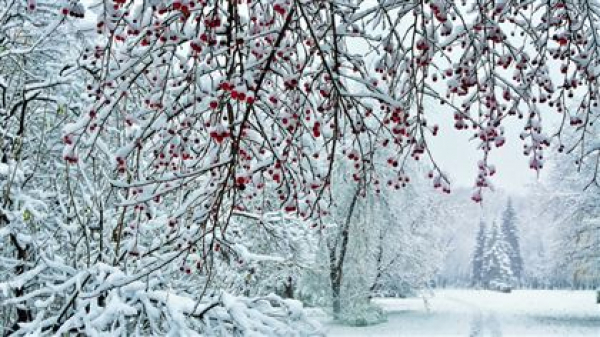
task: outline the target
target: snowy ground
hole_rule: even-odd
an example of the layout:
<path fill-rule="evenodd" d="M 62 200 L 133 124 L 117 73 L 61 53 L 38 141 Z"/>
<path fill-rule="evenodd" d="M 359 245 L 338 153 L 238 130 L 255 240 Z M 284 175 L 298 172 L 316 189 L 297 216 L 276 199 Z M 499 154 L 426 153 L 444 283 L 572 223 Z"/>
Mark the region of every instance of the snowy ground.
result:
<path fill-rule="evenodd" d="M 388 321 L 379 325 L 367 327 L 352 327 L 342 326 L 330 321 L 324 323 L 327 335 L 336 337 L 341 336 L 381 337 L 388 336 L 487 336 L 495 337 L 504 336 L 600 336 L 600 310 L 595 303 L 595 293 L 591 291 L 515 291 L 509 294 L 487 291 L 463 290 L 443 290 L 435 292 L 435 297 L 430 299 L 430 311 L 426 311 L 422 299 L 382 299 L 375 301 L 388 312 Z"/>

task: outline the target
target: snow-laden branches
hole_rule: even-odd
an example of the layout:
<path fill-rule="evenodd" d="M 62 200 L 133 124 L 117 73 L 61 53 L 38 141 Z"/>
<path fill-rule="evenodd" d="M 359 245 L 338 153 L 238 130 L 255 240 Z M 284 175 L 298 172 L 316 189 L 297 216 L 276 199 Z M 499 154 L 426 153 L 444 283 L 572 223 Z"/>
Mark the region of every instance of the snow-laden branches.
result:
<path fill-rule="evenodd" d="M 3 252 L 6 275 L 33 275 L 20 285 L 1 278 L 11 306 L 7 309 L 13 331 L 22 327 L 43 333 L 83 331 L 89 327 L 111 333 L 165 331 L 148 324 L 136 296 L 173 287 L 179 295 L 185 292 L 202 307 L 218 285 L 235 294 L 249 292 L 251 281 L 266 289 L 291 286 L 290 275 L 308 266 L 300 256 L 311 256 L 312 228 L 324 230 L 335 201 L 331 191 L 334 175 L 342 161 L 347 167 L 347 183 L 357 187 L 356 198 L 403 189 L 411 180 L 407 162 L 426 159 L 432 169 L 427 174 L 434 188 L 450 194 L 450 178 L 442 172 L 429 145 L 445 127 L 434 124 L 432 113 L 446 114 L 456 129 L 471 132 L 482 154 L 472 199 L 478 203 L 496 170 L 492 162 L 493 149 L 505 145 L 504 125 L 508 119 L 523 118 L 522 140 L 533 171 L 544 167 L 544 151 L 552 141 L 543 124 L 548 110 L 556 110 L 579 138 L 567 150 L 579 150 L 581 160 L 593 158 L 598 149 L 588 132 L 597 115 L 599 60 L 597 38 L 598 7 L 595 1 L 553 0 L 509 1 L 431 1 L 171 0 L 93 0 L 88 13 L 80 1 L 0 1 L 0 118 L 2 137 L 0 233 L 11 249 Z M 72 23 L 80 19 L 96 21 L 96 34 L 84 36 Z M 106 284 L 102 266 L 109 266 L 120 281 Z M 193 317 L 195 312 L 161 312 L 158 317 Z M 147 286 L 126 296 L 122 290 L 141 281 Z M 82 323 L 83 316 L 95 310 L 99 321 Z M 562 143 L 563 126 L 553 135 Z M 159 280 L 150 287 L 150 278 Z"/>

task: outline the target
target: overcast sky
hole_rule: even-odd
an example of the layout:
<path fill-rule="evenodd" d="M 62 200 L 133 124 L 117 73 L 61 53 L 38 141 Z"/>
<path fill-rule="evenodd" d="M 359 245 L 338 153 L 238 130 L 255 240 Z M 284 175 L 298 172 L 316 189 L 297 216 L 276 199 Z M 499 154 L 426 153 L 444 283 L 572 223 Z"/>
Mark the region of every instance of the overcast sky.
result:
<path fill-rule="evenodd" d="M 469 141 L 474 132 L 469 131 L 459 131 L 453 128 L 453 112 L 441 110 L 433 119 L 440 124 L 440 134 L 429 143 L 436 161 L 451 178 L 454 186 L 459 187 L 473 187 L 477 172 L 477 163 L 482 157 L 482 152 L 477 150 L 478 140 Z M 523 141 L 518 137 L 523 127 L 523 120 L 507 120 L 505 126 L 506 144 L 500 148 L 495 148 L 491 151 L 490 162 L 496 166 L 497 172 L 492 179 L 495 188 L 503 189 L 512 194 L 525 194 L 527 186 L 538 179 L 537 173 L 529 168 L 529 157 L 523 155 Z"/>

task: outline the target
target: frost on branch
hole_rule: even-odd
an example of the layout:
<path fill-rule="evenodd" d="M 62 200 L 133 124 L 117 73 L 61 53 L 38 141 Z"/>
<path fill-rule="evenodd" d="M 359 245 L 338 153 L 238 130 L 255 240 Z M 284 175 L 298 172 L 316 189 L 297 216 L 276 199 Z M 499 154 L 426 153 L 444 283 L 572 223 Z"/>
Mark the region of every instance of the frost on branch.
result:
<path fill-rule="evenodd" d="M 406 158 L 433 160 L 433 185 L 449 193 L 449 182 L 436 163 L 427 143 L 440 132 L 439 126 L 428 123 L 427 101 L 443 105 L 459 130 L 472 130 L 482 153 L 473 199 L 478 202 L 496 170 L 490 160 L 492 150 L 505 144 L 503 121 L 514 116 L 524 119 L 524 154 L 530 157 L 530 167 L 537 171 L 544 166 L 544 150 L 550 143 L 550 137 L 543 133 L 541 106 L 553 107 L 577 126 L 596 105 L 596 69 L 593 6 L 568 1 L 459 3 L 441 0 L 418 3 L 386 2 L 376 8 L 356 1 L 309 2 L 289 1 L 114 1 L 110 7 L 99 2 L 97 31 L 104 38 L 84 56 L 85 66 L 102 69 L 88 89 L 91 105 L 78 121 L 65 129 L 66 153 L 93 153 L 105 140 L 113 125 L 125 128 L 125 135 L 109 154 L 123 191 L 143 186 L 146 191 L 128 195 L 126 206 L 148 209 L 153 202 L 168 202 L 174 191 L 183 186 L 195 186 L 205 192 L 184 205 L 206 207 L 207 214 L 246 208 L 270 188 L 281 193 L 280 201 L 270 209 L 281 209 L 314 219 L 325 215 L 334 152 L 344 150 L 355 167 L 354 180 L 371 180 L 373 155 L 379 147 L 390 147 L 395 154 L 388 162 L 401 174 Z M 567 115 L 565 106 L 571 97 L 581 107 Z M 561 63 L 564 74 L 557 77 L 549 70 Z M 373 46 L 365 49 L 356 47 L 357 43 Z M 570 33 L 573 26 L 581 27 L 576 34 Z M 235 198 L 221 198 L 222 194 L 234 194 Z M 180 218 L 183 209 L 173 213 Z"/>
<path fill-rule="evenodd" d="M 20 302 L 21 297 L 30 298 L 30 292 L 44 293 L 47 265 L 41 262 L 49 256 L 60 255 L 59 259 L 63 261 L 72 257 L 66 238 L 72 234 L 67 228 L 60 198 L 57 192 L 59 183 L 55 173 L 61 169 L 61 128 L 68 112 L 77 112 L 81 104 L 71 99 L 82 89 L 74 61 L 78 51 L 76 40 L 76 27 L 62 16 L 56 1 L 17 1 L 1 0 L 0 5 L 0 260 L 0 334 L 8 334 L 20 328 L 20 324 L 31 321 L 38 313 L 36 304 L 42 306 L 44 302 Z"/>
<path fill-rule="evenodd" d="M 126 277 L 117 269 L 104 265 L 98 265 L 98 269 L 79 274 L 76 283 L 82 282 L 100 289 L 110 289 L 103 294 L 100 301 L 95 292 L 84 292 L 78 302 L 79 309 L 69 314 L 69 318 L 53 330 L 49 329 L 59 318 L 61 312 L 52 301 L 53 297 L 35 302 L 36 308 L 49 317 L 44 320 L 35 320 L 21 325 L 17 335 L 53 335 L 77 331 L 93 336 L 107 333 L 117 336 L 127 336 L 132 331 L 146 335 L 185 335 L 198 336 L 203 335 L 218 336 L 247 335 L 270 336 L 321 336 L 319 324 L 306 317 L 300 302 L 271 295 L 256 297 L 238 297 L 225 292 L 216 293 L 202 302 L 193 299 L 191 295 L 177 293 L 167 290 L 158 290 L 161 286 L 160 278 L 147 282 L 135 281 L 124 285 L 120 284 Z M 48 266 L 38 268 L 14 280 L 0 284 L 0 290 L 8 291 L 8 289 L 20 286 L 31 276 L 39 273 Z M 56 291 L 73 286 L 66 283 L 56 285 Z M 4 301 L 10 304 L 22 303 L 19 299 Z M 99 275 L 100 279 L 94 280 L 90 275 Z M 49 312 L 54 306 L 53 315 Z"/>

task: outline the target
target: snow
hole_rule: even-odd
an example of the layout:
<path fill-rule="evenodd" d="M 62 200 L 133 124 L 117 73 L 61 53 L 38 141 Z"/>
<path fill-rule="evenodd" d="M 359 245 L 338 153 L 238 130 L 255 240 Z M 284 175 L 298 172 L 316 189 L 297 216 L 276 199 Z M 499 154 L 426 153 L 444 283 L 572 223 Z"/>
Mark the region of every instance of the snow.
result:
<path fill-rule="evenodd" d="M 421 298 L 400 299 L 375 299 L 376 303 L 385 309 L 388 315 L 388 321 L 382 324 L 368 327 L 355 327 L 343 326 L 330 320 L 324 322 L 327 335 L 333 337 L 342 336 L 346 337 L 422 336 L 576 336 L 600 336 L 600 309 L 595 302 L 596 296 L 593 291 L 535 290 L 518 290 L 508 294 L 482 290 L 441 290 L 435 292 L 434 298 L 429 299 L 430 311 L 427 311 Z"/>

